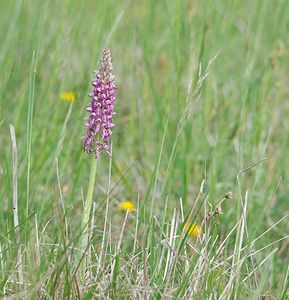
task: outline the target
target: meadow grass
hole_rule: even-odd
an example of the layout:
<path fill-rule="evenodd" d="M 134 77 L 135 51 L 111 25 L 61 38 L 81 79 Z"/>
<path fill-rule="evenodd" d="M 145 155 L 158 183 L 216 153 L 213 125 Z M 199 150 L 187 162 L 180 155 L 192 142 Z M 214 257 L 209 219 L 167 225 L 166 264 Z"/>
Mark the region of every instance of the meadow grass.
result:
<path fill-rule="evenodd" d="M 92 1 L 0 1 L 0 68 L 0 200 L 0 295 L 7 299 L 289 299 L 288 283 L 289 269 L 288 241 L 289 91 L 288 87 L 289 53 L 288 27 L 289 21 L 289 2 L 285 0 L 227 1 L 200 0 Z M 116 79 L 119 89 L 112 146 L 112 160 L 103 155 L 98 162 L 92 212 L 89 222 L 89 242 L 85 250 L 82 246 L 84 200 L 88 189 L 91 157 L 83 152 L 80 136 L 85 135 L 83 123 L 93 73 L 105 46 L 111 49 Z M 130 212 L 120 211 L 119 203 L 130 200 L 136 208 Z M 191 223 L 202 227 L 202 233 L 195 235 L 186 230 Z M 71 102 L 61 100 L 62 92 L 74 92 L 75 100 Z M 84 260 L 87 264 L 85 278 L 80 274 Z"/>

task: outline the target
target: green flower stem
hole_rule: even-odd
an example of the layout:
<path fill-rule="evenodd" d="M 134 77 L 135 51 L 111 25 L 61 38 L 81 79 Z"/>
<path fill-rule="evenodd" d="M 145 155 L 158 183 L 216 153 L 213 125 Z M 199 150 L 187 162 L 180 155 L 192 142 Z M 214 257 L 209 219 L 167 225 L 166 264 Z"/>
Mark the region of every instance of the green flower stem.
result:
<path fill-rule="evenodd" d="M 87 244 L 89 241 L 89 221 L 91 212 L 92 204 L 93 200 L 92 202 L 94 188 L 96 175 L 97 165 L 97 160 L 93 155 L 93 160 L 91 164 L 91 169 L 89 183 L 86 200 L 84 206 L 84 211 L 81 229 L 82 227 L 83 231 L 81 243 L 81 248 L 83 251 L 87 249 Z M 85 272 L 87 265 L 87 259 L 84 259 L 81 269 L 82 273 L 84 279 Z"/>

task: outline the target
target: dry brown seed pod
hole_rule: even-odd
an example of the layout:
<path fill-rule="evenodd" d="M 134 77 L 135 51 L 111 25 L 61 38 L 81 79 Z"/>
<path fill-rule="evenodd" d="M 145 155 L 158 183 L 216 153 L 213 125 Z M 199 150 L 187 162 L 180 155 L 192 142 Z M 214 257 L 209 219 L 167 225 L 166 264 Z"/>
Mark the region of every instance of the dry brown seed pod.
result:
<path fill-rule="evenodd" d="M 225 194 L 225 198 L 228 199 L 232 200 L 233 198 L 233 194 L 231 191 Z"/>

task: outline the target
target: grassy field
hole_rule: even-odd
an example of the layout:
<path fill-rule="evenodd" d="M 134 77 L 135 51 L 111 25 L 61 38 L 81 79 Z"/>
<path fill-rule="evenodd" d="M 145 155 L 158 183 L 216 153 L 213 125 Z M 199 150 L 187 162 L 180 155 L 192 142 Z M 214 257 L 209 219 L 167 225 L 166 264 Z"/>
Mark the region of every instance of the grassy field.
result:
<path fill-rule="evenodd" d="M 285 0 L 227 1 L 203 0 L 87 1 L 41 1 L 1 0 L 0 5 L 0 202 L 0 295 L 5 299 L 289 299 L 289 225 L 288 221 L 289 211 L 289 84 L 289 2 Z M 111 48 L 115 77 L 119 88 L 112 140 L 112 160 L 103 154 L 98 162 L 89 227 L 89 243 L 83 248 L 83 213 L 93 156 L 83 153 L 81 137 L 85 135 L 84 122 L 93 76 L 105 47 Z M 124 201 L 129 201 L 136 207 L 127 212 L 119 206 Z M 62 93 L 73 92 L 74 101 L 64 101 Z M 192 232 L 188 226 L 196 226 Z"/>

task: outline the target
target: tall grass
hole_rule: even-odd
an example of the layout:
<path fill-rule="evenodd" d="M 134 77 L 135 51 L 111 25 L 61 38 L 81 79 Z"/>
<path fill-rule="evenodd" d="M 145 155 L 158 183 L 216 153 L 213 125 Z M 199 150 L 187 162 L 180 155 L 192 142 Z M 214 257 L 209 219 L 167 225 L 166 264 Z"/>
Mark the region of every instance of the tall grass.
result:
<path fill-rule="evenodd" d="M 91 299 L 95 298 L 162 299 L 271 299 L 288 299 L 288 247 L 288 128 L 288 69 L 289 43 L 288 39 L 289 5 L 288 1 L 166 1 L 46 1 L 0 1 L 0 68 L 0 196 L 2 207 L 0 211 L 0 292 L 2 297 L 21 299 Z M 119 91 L 113 141 L 112 161 L 105 157 L 99 161 L 93 199 L 93 210 L 89 222 L 90 239 L 86 253 L 81 250 L 83 205 L 88 188 L 91 159 L 81 151 L 80 136 L 84 134 L 83 121 L 92 76 L 104 47 L 111 47 Z M 192 237 L 185 230 L 187 222 L 202 226 L 203 235 Z M 137 208 L 132 214 L 120 211 L 117 205 L 124 200 L 131 200 Z M 62 101 L 59 94 L 64 91 L 72 91 L 77 95 L 73 104 Z M 223 213 L 209 217 L 230 190 L 234 199 L 227 199 L 220 205 Z M 81 266 L 83 259 L 89 263 L 85 282 L 81 280 Z M 13 211 L 16 187 L 19 223 L 16 227 Z M 15 128 L 15 138 L 10 137 L 10 124 Z"/>

